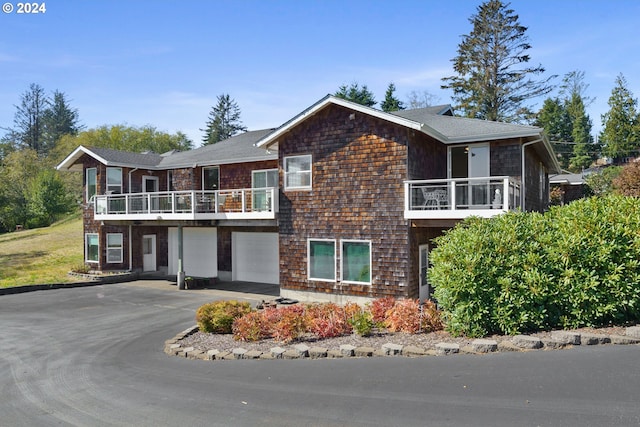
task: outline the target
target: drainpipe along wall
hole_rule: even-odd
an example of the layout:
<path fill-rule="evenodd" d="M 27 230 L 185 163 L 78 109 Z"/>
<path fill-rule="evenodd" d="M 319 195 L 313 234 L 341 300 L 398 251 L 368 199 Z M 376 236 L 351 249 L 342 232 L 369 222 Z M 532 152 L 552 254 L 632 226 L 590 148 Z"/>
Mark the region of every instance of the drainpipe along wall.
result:
<path fill-rule="evenodd" d="M 526 147 L 533 144 L 544 141 L 540 137 L 539 139 L 527 142 L 522 144 L 521 153 L 521 183 L 522 187 L 521 194 L 521 209 L 524 213 L 526 205 L 526 180 L 525 161 L 525 157 Z"/>

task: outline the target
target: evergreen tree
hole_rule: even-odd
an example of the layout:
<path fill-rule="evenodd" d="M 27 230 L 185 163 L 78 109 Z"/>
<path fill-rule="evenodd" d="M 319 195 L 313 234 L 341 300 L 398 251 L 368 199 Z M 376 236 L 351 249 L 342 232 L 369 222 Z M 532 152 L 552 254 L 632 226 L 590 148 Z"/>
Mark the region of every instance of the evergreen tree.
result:
<path fill-rule="evenodd" d="M 542 74 L 546 70 L 541 66 L 526 66 L 530 59 L 527 50 L 531 48 L 526 35 L 527 28 L 521 25 L 517 14 L 500 0 L 488 0 L 479 6 L 476 13 L 469 20 L 473 27 L 472 33 L 464 36 L 458 47 L 458 55 L 452 60 L 454 69 L 457 75 L 443 78 L 442 89 L 452 89 L 454 101 L 465 116 L 495 121 L 520 121 L 532 114 L 524 104 L 527 100 L 548 94 L 553 88 L 549 83 L 554 76 L 538 81 L 530 77 Z"/>
<path fill-rule="evenodd" d="M 385 94 L 385 98 L 381 105 L 382 110 L 386 112 L 396 111 L 405 109 L 403 102 L 394 96 L 394 93 L 396 89 L 393 83 L 390 82 Z"/>
<path fill-rule="evenodd" d="M 373 93 L 369 91 L 367 85 L 360 87 L 358 83 L 354 82 L 349 86 L 344 85 L 340 86 L 338 90 L 334 95 L 339 98 L 340 98 L 363 105 L 370 107 L 373 107 L 376 103 Z"/>
<path fill-rule="evenodd" d="M 27 91 L 22 94 L 20 105 L 16 106 L 17 110 L 14 117 L 15 132 L 18 134 L 19 142 L 20 147 L 33 149 L 40 155 L 46 154 L 44 143 L 44 116 L 49 102 L 44 90 L 40 85 L 33 83 Z"/>
<path fill-rule="evenodd" d="M 205 129 L 200 129 L 205 133 L 203 137 L 203 145 L 209 145 L 229 138 L 240 132 L 248 131 L 242 123 L 240 119 L 240 110 L 236 102 L 230 98 L 229 94 L 222 94 L 217 97 L 218 102 L 211 110 Z"/>
<path fill-rule="evenodd" d="M 572 141 L 572 126 L 570 117 L 564 103 L 561 98 L 546 98 L 534 124 L 544 129 L 551 142 L 555 144 L 554 148 L 562 168 L 567 170 L 573 151 L 572 144 L 569 143 Z"/>
<path fill-rule="evenodd" d="M 64 135 L 77 135 L 82 128 L 79 122 L 79 117 L 77 109 L 71 108 L 65 94 L 56 90 L 53 94 L 53 98 L 43 115 L 44 123 L 43 148 L 45 152 L 49 152 L 54 147 L 56 142 Z"/>
<path fill-rule="evenodd" d="M 621 73 L 616 79 L 616 84 L 608 101 L 609 111 L 602 116 L 603 129 L 600 136 L 600 142 L 603 146 L 603 153 L 608 156 L 617 159 L 638 154 L 640 147 L 640 116 L 636 109 L 637 105 L 637 101 L 627 87 L 626 80 Z"/>

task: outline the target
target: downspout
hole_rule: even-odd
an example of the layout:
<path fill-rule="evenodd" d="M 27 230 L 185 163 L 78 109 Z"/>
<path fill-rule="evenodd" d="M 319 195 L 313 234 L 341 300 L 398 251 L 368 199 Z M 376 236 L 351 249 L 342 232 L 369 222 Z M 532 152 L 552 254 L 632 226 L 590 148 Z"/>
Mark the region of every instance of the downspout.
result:
<path fill-rule="evenodd" d="M 132 233 L 132 226 L 130 223 L 129 228 L 129 267 L 128 271 L 131 272 L 132 270 L 132 242 L 133 238 Z M 131 193 L 132 185 L 132 173 L 139 169 L 138 168 L 134 168 L 128 172 L 128 193 Z"/>
<path fill-rule="evenodd" d="M 525 183 L 526 179 L 525 166 L 525 148 L 530 145 L 544 141 L 540 137 L 539 139 L 527 142 L 521 145 L 521 188 L 522 186 L 521 193 L 521 209 L 524 213 L 526 204 L 526 196 Z"/>
<path fill-rule="evenodd" d="M 128 182 L 128 193 L 132 193 L 131 188 L 132 190 L 132 173 L 138 170 L 140 168 L 134 168 L 128 172 L 129 177 Z"/>
<path fill-rule="evenodd" d="M 128 271 L 131 272 L 132 270 L 132 226 L 130 223 L 129 228 L 129 237 L 128 241 L 129 245 L 129 267 Z"/>

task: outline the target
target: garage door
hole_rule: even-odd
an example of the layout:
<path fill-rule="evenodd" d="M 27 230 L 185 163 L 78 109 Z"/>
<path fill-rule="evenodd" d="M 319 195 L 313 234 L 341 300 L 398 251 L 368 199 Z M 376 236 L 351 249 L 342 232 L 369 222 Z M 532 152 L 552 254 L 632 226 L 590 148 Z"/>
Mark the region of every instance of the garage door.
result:
<path fill-rule="evenodd" d="M 183 227 L 183 265 L 186 276 L 203 277 L 218 277 L 217 260 L 217 232 L 216 228 L 210 227 Z M 169 228 L 169 275 L 176 275 L 178 270 L 178 228 Z"/>
<path fill-rule="evenodd" d="M 233 280 L 252 282 L 258 282 L 275 284 L 279 284 L 279 256 L 278 233 L 232 232 L 232 266 Z"/>

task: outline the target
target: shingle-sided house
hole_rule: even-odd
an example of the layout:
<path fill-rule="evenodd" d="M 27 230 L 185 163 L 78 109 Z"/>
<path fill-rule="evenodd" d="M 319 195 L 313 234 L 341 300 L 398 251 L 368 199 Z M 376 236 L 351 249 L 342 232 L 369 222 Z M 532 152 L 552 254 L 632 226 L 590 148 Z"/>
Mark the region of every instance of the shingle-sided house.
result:
<path fill-rule="evenodd" d="M 244 133 L 219 143 L 186 152 L 165 154 L 140 154 L 79 147 L 57 167 L 61 170 L 82 170 L 85 182 L 84 224 L 85 236 L 85 261 L 98 270 L 156 271 L 171 275 L 185 275 L 280 284 L 281 296 L 305 300 L 363 300 L 384 296 L 427 298 L 430 294 L 427 271 L 431 240 L 467 216 L 491 217 L 515 209 L 542 211 L 548 206 L 549 174 L 560 170 L 553 151 L 541 128 L 455 117 L 448 106 L 386 113 L 328 95 L 278 128 Z"/>

